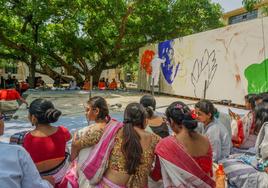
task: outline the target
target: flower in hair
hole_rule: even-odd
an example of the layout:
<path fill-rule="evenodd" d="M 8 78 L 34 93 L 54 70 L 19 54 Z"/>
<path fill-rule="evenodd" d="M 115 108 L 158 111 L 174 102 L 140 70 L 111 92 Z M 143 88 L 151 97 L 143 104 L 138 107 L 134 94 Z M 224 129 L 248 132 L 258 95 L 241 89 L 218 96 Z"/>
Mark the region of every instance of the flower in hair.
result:
<path fill-rule="evenodd" d="M 182 109 L 184 107 L 180 104 L 176 104 L 175 108 L 178 109 Z"/>
<path fill-rule="evenodd" d="M 193 110 L 195 109 L 191 110 L 191 116 L 193 119 L 197 119 L 197 115 L 195 110 Z"/>

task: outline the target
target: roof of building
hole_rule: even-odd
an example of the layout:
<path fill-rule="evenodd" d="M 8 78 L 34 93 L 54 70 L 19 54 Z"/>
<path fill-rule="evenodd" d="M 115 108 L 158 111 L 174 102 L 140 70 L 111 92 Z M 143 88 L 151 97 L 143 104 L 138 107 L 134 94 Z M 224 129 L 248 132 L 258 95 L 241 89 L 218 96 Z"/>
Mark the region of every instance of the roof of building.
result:
<path fill-rule="evenodd" d="M 224 13 L 223 16 L 224 19 L 234 16 L 242 14 L 248 12 L 244 7 L 242 7 L 237 9 Z M 263 0 L 263 1 L 255 6 L 254 9 L 257 9 L 265 5 L 268 5 L 268 0 Z"/>

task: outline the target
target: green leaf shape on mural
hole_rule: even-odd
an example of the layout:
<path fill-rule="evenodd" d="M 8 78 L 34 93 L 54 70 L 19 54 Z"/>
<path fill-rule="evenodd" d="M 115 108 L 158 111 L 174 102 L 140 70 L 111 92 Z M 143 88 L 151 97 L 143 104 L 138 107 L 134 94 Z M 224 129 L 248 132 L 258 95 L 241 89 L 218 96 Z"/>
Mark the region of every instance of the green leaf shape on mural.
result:
<path fill-rule="evenodd" d="M 247 67 L 244 72 L 246 78 L 248 82 L 248 93 L 259 93 L 268 91 L 268 74 L 267 76 L 268 68 L 268 59 L 264 59 L 262 63 L 258 64 L 253 64 Z"/>

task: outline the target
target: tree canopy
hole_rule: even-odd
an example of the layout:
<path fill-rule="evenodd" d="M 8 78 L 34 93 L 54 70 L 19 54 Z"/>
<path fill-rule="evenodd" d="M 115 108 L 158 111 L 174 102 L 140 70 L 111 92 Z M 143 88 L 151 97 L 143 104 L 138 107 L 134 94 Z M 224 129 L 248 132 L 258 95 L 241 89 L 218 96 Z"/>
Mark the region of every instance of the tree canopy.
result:
<path fill-rule="evenodd" d="M 222 10 L 219 4 L 215 4 L 208 0 L 106 0 L 74 0 L 70 1 L 62 0 L 0 0 L 0 59 L 10 59 L 22 61 L 30 67 L 30 74 L 33 78 L 35 71 L 46 74 L 53 78 L 59 74 L 52 69 L 60 66 L 65 68 L 69 74 L 75 77 L 78 81 L 82 81 L 82 76 L 89 78 L 90 74 L 94 76 L 94 81 L 98 80 L 101 72 L 103 70 L 137 62 L 138 53 L 138 49 L 148 43 L 153 43 L 183 36 L 223 26 L 220 20 L 222 14 Z"/>
<path fill-rule="evenodd" d="M 257 4 L 267 3 L 267 1 L 265 0 L 243 0 L 242 2 L 246 10 L 250 11 L 254 10 L 254 9 Z M 265 17 L 266 16 L 268 15 L 268 7 L 267 5 L 265 6 L 266 5 L 262 6 L 262 13 Z"/>

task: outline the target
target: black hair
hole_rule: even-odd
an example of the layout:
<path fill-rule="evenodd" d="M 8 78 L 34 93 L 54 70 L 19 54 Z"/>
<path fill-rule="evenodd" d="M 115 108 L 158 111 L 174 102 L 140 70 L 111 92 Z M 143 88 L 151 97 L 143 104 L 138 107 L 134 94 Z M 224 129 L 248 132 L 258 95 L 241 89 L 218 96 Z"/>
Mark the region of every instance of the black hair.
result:
<path fill-rule="evenodd" d="M 257 100 L 262 100 L 263 99 L 263 95 L 261 94 L 257 94 L 255 97 L 255 105 Z"/>
<path fill-rule="evenodd" d="M 168 121 L 171 122 L 171 118 L 177 125 L 182 125 L 188 129 L 189 131 L 193 131 L 197 126 L 198 125 L 196 120 L 194 119 L 193 119 L 191 111 L 188 106 L 184 103 L 180 101 L 176 102 L 174 102 L 167 108 L 165 113 Z"/>
<path fill-rule="evenodd" d="M 148 114 L 148 118 L 149 118 L 153 117 L 155 108 L 156 108 L 156 102 L 155 98 L 151 95 L 146 95 L 142 96 L 140 100 L 140 104 L 143 105 L 143 108 L 144 106 Z"/>
<path fill-rule="evenodd" d="M 97 109 L 99 109 L 99 113 L 96 119 L 97 120 L 104 120 L 108 118 L 109 116 L 109 111 L 108 106 L 106 100 L 102 97 L 98 96 L 94 96 L 89 99 L 88 103 L 92 108 L 93 109 L 99 108 Z"/>
<path fill-rule="evenodd" d="M 142 105 L 138 103 L 130 103 L 126 108 L 124 112 L 124 119 L 123 136 L 122 151 L 126 159 L 126 165 L 125 167 L 129 175 L 131 175 L 135 173 L 137 168 L 141 163 L 142 151 L 143 153 L 142 147 L 140 142 L 140 138 L 139 134 L 135 131 L 134 127 L 138 127 L 144 129 L 145 129 L 145 122 L 147 114 L 146 111 Z"/>
<path fill-rule="evenodd" d="M 257 134 L 258 134 L 258 133 L 265 122 L 268 122 L 268 102 L 263 102 L 259 104 L 256 107 L 254 113 L 255 111 L 255 126 L 254 133 Z"/>
<path fill-rule="evenodd" d="M 211 101 L 204 99 L 201 100 L 195 104 L 195 108 L 197 108 L 201 111 L 208 115 L 210 112 L 211 116 L 211 120 L 215 119 L 214 118 L 214 115 L 217 113 L 217 109 L 216 109 Z"/>
<path fill-rule="evenodd" d="M 47 124 L 56 122 L 59 118 L 62 112 L 56 109 L 55 108 L 51 101 L 47 101 L 49 100 L 38 98 L 40 99 L 36 99 L 33 101 L 32 102 L 29 107 L 29 113 L 30 115 L 34 115 L 37 119 L 37 124 Z"/>
<path fill-rule="evenodd" d="M 258 95 L 261 99 L 263 102 L 268 102 L 268 92 L 264 92 L 262 93 L 261 93 Z M 257 98 L 257 100 L 258 100 L 258 99 Z"/>
<path fill-rule="evenodd" d="M 244 97 L 245 98 L 245 102 L 246 100 L 250 105 L 252 110 L 254 110 L 255 106 L 255 103 L 257 94 L 249 94 Z"/>

